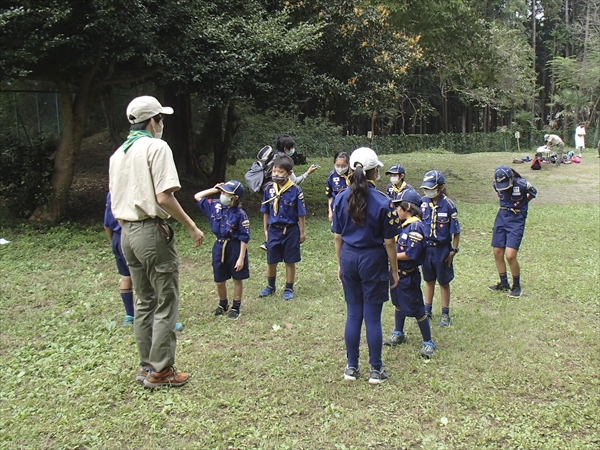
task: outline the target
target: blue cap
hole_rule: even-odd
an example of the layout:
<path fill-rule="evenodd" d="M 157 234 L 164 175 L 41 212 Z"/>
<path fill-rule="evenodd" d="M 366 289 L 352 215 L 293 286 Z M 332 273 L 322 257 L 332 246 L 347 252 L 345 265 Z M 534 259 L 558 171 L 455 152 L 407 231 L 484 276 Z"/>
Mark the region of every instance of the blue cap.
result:
<path fill-rule="evenodd" d="M 441 171 L 435 170 L 431 170 L 426 173 L 423 179 L 422 183 L 421 188 L 434 189 L 438 188 L 438 186 L 445 184 L 445 180 L 444 176 Z"/>
<path fill-rule="evenodd" d="M 241 182 L 234 180 L 230 180 L 221 186 L 217 186 L 217 190 L 218 189 L 228 194 L 236 195 L 241 198 L 244 194 L 244 188 Z"/>
<path fill-rule="evenodd" d="M 501 165 L 496 168 L 494 173 L 495 185 L 498 190 L 504 190 L 510 188 L 512 184 L 513 172 L 511 168 L 505 165 Z"/>
<path fill-rule="evenodd" d="M 394 164 L 389 170 L 385 172 L 386 175 L 395 174 L 405 174 L 405 170 L 402 165 L 398 164 Z"/>
<path fill-rule="evenodd" d="M 421 196 L 413 189 L 405 189 L 397 194 L 393 201 L 394 203 L 398 203 L 402 201 L 408 202 L 420 207 L 422 200 Z"/>

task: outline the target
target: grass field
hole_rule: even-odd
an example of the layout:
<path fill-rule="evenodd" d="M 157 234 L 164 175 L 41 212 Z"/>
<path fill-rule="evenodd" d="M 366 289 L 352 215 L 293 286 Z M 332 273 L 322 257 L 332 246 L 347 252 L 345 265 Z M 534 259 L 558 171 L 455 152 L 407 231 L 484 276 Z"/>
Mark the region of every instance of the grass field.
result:
<path fill-rule="evenodd" d="M 418 186 L 424 172 L 435 167 L 446 174 L 449 196 L 457 202 L 462 229 L 460 251 L 456 258 L 451 305 L 452 327 L 439 329 L 440 298 L 436 291 L 432 332 L 438 350 L 430 361 L 419 358 L 420 334 L 413 321 L 407 321 L 408 344 L 384 349 L 383 358 L 391 378 L 382 386 L 370 386 L 364 377 L 355 383 L 343 381 L 345 303 L 336 276 L 335 252 L 327 218 L 323 182 L 333 162 L 323 159 L 313 161 L 323 166 L 302 185 L 307 201 L 307 237 L 297 272 L 296 297 L 291 303 L 282 301 L 283 267 L 278 272 L 278 295 L 258 300 L 257 293 L 265 284 L 265 254 L 258 247 L 263 238 L 258 196 L 249 195 L 243 200 L 254 233 L 249 247 L 251 278 L 246 282 L 242 315 L 237 322 L 209 315 L 217 300 L 210 262 L 212 239 L 205 219 L 188 204 L 193 191 L 180 196 L 207 236 L 205 245 L 194 250 L 184 229 L 176 227 L 182 267 L 180 319 L 184 326 L 178 341 L 177 368 L 190 373 L 193 379 L 183 388 L 148 391 L 133 382 L 138 362 L 132 327 L 122 327 L 123 308 L 119 297 L 118 278 L 109 243 L 101 228 L 101 210 L 96 227 L 68 223 L 48 229 L 23 226 L 0 228 L 0 236 L 12 242 L 0 247 L 0 448 L 68 448 L 363 449 L 367 448 L 462 449 L 594 449 L 600 447 L 600 366 L 598 341 L 600 324 L 599 262 L 600 244 L 599 159 L 590 152 L 580 164 L 532 172 L 527 165 L 513 166 L 539 189 L 539 197 L 532 202 L 520 256 L 524 297 L 514 300 L 486 289 L 497 280 L 490 244 L 491 230 L 497 207 L 491 184 L 494 167 L 520 155 L 503 153 L 464 155 L 418 153 L 381 157 L 387 167 L 399 161 L 407 168 L 409 183 Z M 385 336 L 393 330 L 393 308 L 388 301 L 383 314 Z M 239 161 L 228 176 L 241 180 L 251 161 Z M 363 341 L 361 359 L 363 369 L 368 368 L 368 351 Z"/>

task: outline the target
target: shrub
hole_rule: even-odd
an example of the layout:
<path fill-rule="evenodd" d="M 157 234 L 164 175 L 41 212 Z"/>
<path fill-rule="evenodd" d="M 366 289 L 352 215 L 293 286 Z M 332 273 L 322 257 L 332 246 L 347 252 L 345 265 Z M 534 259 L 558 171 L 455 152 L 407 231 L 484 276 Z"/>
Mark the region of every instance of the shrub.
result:
<path fill-rule="evenodd" d="M 0 196 L 12 214 L 22 218 L 30 216 L 38 205 L 46 203 L 49 199 L 51 192 L 50 180 L 53 164 L 52 157 L 56 149 L 56 143 L 52 140 L 39 139 L 28 145 L 14 140 L 12 144 L 7 144 L 0 152 L 0 166 L 2 170 L 0 177 Z"/>

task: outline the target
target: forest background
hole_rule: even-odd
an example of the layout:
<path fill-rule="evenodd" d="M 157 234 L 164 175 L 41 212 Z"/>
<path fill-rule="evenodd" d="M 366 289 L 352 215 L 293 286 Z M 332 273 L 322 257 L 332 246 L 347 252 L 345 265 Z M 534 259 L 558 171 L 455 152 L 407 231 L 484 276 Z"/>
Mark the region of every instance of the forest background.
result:
<path fill-rule="evenodd" d="M 106 129 L 113 148 L 121 144 L 128 130 L 122 112 L 135 95 L 152 94 L 175 109 L 176 115 L 166 120 L 165 140 L 171 145 L 181 177 L 204 187 L 224 179 L 227 167 L 240 157 L 250 157 L 282 133 L 293 133 L 304 156 L 326 156 L 367 143 L 382 153 L 405 152 L 431 147 L 460 152 L 513 150 L 522 144 L 528 153 L 542 143 L 542 135 L 551 129 L 572 145 L 574 127 L 582 120 L 588 128 L 588 148 L 598 142 L 600 87 L 600 25 L 598 0 L 489 0 L 400 0 L 378 1 L 322 0 L 201 0 L 124 2 L 112 0 L 69 0 L 58 2 L 35 0 L 26 3 L 4 0 L 0 15 L 0 114 L 3 120 L 0 201 L 17 217 L 58 221 L 68 213 L 75 163 L 84 138 Z M 518 144 L 514 132 L 522 133 Z"/>

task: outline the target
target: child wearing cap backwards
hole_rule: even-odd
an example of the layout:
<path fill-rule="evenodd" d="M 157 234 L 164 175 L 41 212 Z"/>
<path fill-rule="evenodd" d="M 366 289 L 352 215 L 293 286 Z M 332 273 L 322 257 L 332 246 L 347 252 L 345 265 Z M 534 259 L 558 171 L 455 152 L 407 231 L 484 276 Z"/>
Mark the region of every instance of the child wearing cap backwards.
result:
<path fill-rule="evenodd" d="M 414 188 L 410 185 L 405 182 L 405 169 L 399 164 L 394 164 L 389 170 L 385 172 L 386 175 L 390 175 L 390 183 L 386 187 L 386 192 L 389 198 L 392 200 L 398 196 L 402 192 L 407 189 L 414 190 Z"/>
<path fill-rule="evenodd" d="M 293 288 L 296 270 L 295 263 L 301 261 L 300 246 L 305 240 L 305 221 L 306 211 L 303 192 L 290 178 L 294 164 L 291 158 L 286 155 L 275 156 L 272 174 L 272 182 L 266 186 L 260 210 L 263 214 L 264 232 L 267 245 L 267 277 L 268 285 L 259 293 L 259 297 L 266 297 L 274 294 L 276 289 L 276 281 L 277 263 L 284 261 L 286 265 L 286 284 L 283 295 L 283 300 L 292 300 L 294 296 Z"/>
<path fill-rule="evenodd" d="M 375 188 L 375 182 L 379 177 L 379 171 L 382 165 L 373 149 L 362 147 L 353 151 L 350 158 L 350 166 L 352 171 L 350 187 L 336 197 L 333 206 L 333 223 L 334 239 L 338 264 L 338 279 L 342 282 L 347 309 L 344 337 L 347 351 L 347 363 L 344 373 L 344 380 L 355 381 L 359 375 L 359 352 L 362 324 L 365 324 L 369 356 L 370 370 L 369 383 L 374 385 L 386 382 L 388 375 L 382 361 L 382 345 L 383 341 L 381 319 L 383 305 L 389 298 L 389 289 L 395 289 L 398 283 L 398 271 L 395 238 L 397 231 L 396 214 L 386 195 Z"/>
<path fill-rule="evenodd" d="M 500 282 L 488 288 L 493 291 L 509 291 L 508 296 L 512 298 L 519 298 L 522 293 L 520 282 L 520 266 L 517 260 L 517 253 L 523 236 L 528 209 L 528 204 L 530 200 L 536 197 L 537 192 L 536 188 L 524 179 L 515 171 L 515 170 L 503 165 L 495 168 L 493 187 L 498 194 L 500 207 L 496 217 L 493 230 L 492 243 L 495 262 L 500 278 Z M 508 282 L 505 258 L 509 265 L 513 280 L 512 289 Z"/>
<path fill-rule="evenodd" d="M 432 318 L 432 307 L 436 278 L 440 286 L 442 305 L 442 313 L 439 323 L 439 327 L 448 327 L 451 321 L 449 308 L 450 298 L 450 282 L 454 279 L 453 258 L 459 252 L 460 227 L 456 205 L 445 195 L 445 179 L 443 174 L 436 170 L 431 170 L 425 174 L 421 188 L 424 190 L 425 196 L 422 200 L 421 206 L 423 221 L 425 225 L 425 235 L 428 248 L 425 260 L 422 266 L 423 276 L 426 283 L 425 292 L 425 311 L 428 316 Z"/>
<path fill-rule="evenodd" d="M 348 187 L 349 163 L 349 155 L 345 152 L 338 152 L 334 157 L 334 168 L 328 175 L 326 183 L 326 197 L 328 197 L 328 218 L 331 223 L 333 219 L 332 203 L 337 195 Z"/>
<path fill-rule="evenodd" d="M 399 219 L 402 223 L 397 243 L 397 253 L 399 276 L 398 288 L 391 290 L 392 303 L 395 307 L 395 329 L 390 337 L 383 344 L 395 346 L 407 341 L 404 331 L 405 317 L 415 317 L 419 326 L 422 336 L 422 346 L 419 352 L 421 356 L 429 358 L 433 355 L 436 347 L 432 339 L 429 318 L 426 313 L 421 288 L 421 275 L 419 269 L 425 258 L 427 245 L 424 235 L 424 226 L 421 220 L 421 198 L 415 190 L 404 190 L 393 201 Z"/>
<path fill-rule="evenodd" d="M 209 220 L 211 230 L 217 238 L 212 250 L 212 262 L 215 281 L 219 298 L 219 306 L 212 312 L 216 316 L 223 315 L 229 308 L 226 281 L 232 278 L 234 283 L 233 304 L 226 317 L 234 320 L 239 318 L 243 291 L 243 280 L 249 278 L 247 247 L 250 237 L 249 221 L 247 215 L 240 205 L 240 199 L 244 193 L 243 185 L 238 180 L 231 180 L 226 183 L 219 183 L 215 187 L 197 193 L 194 197 L 199 207 Z M 219 200 L 207 198 L 208 196 L 220 194 Z"/>

